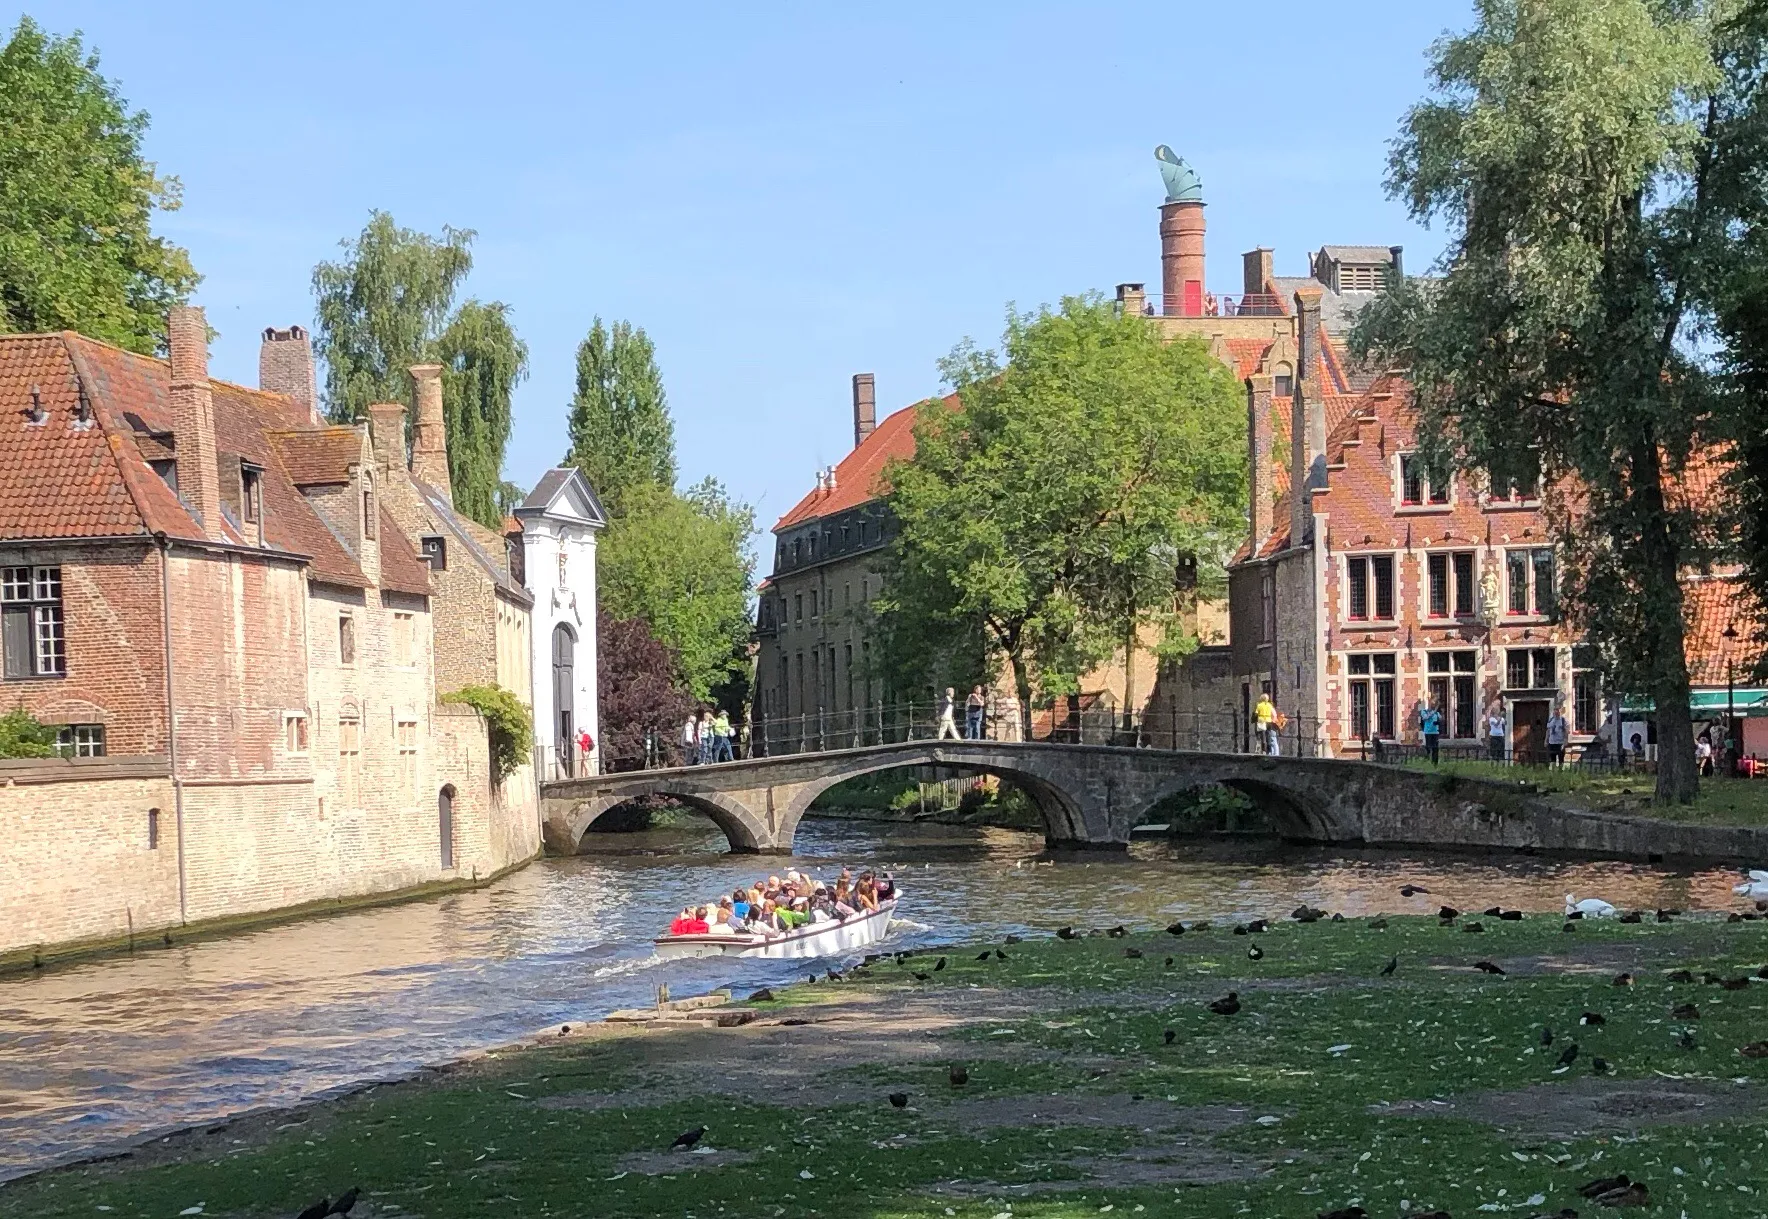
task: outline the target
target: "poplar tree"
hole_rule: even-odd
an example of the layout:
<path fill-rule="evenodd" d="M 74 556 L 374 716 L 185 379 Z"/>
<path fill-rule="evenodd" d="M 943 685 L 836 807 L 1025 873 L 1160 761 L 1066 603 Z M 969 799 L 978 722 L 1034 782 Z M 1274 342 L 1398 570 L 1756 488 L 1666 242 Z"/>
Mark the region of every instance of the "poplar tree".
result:
<path fill-rule="evenodd" d="M 177 178 L 159 176 L 140 150 L 150 120 L 146 112 L 130 112 L 115 84 L 99 73 L 97 55 L 86 53 L 78 36 L 53 37 L 24 16 L 0 53 L 0 334 L 70 329 L 141 354 L 163 349 L 168 309 L 187 300 L 199 280 L 186 251 L 151 232 L 153 213 L 177 210 L 182 198 Z"/>
<path fill-rule="evenodd" d="M 371 402 L 409 402 L 411 365 L 434 362 L 444 366 L 444 404 L 450 472 L 457 508 L 489 528 L 501 525 L 503 491 L 501 471 L 511 425 L 511 400 L 515 385 L 526 375 L 528 352 L 509 324 L 509 305 L 469 300 L 456 309 L 455 296 L 471 269 L 474 231 L 444 226 L 440 238 L 398 226 L 390 214 L 375 210 L 358 238 L 340 243 L 346 254 L 339 262 L 321 262 L 312 273 L 318 323 L 317 350 L 326 365 L 326 404 L 332 420 L 349 423 L 364 417 Z"/>
<path fill-rule="evenodd" d="M 570 449 L 565 461 L 583 471 L 611 515 L 621 516 L 632 488 L 647 484 L 673 488 L 676 478 L 673 426 L 652 342 L 643 330 L 621 320 L 607 328 L 598 315 L 576 356 L 576 389 L 569 412 Z"/>
<path fill-rule="evenodd" d="M 1714 510 L 1683 493 L 1685 470 L 1711 452 L 1720 387 L 1705 345 L 1712 314 L 1704 302 L 1714 268 L 1725 263 L 1731 214 L 1713 173 L 1722 160 L 1727 4 L 1641 0 L 1479 0 L 1474 28 L 1434 45 L 1431 95 L 1408 112 L 1391 151 L 1388 186 L 1418 220 L 1443 224 L 1449 241 L 1431 283 L 1402 285 L 1372 306 L 1353 345 L 1409 370 L 1429 458 L 1505 479 L 1543 476 L 1564 564 L 1559 602 L 1609 660 L 1611 685 L 1655 704 L 1659 749 L 1656 795 L 1660 802 L 1687 802 L 1697 793 L 1681 577 L 1715 557 Z"/>

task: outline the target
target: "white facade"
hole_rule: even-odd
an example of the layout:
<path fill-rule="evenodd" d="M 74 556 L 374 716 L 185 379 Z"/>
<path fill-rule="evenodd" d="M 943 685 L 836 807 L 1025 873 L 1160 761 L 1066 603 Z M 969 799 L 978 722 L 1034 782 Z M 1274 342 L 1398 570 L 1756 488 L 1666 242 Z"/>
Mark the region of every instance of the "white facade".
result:
<path fill-rule="evenodd" d="M 542 780 L 599 773 L 601 749 L 597 702 L 597 534 L 607 521 L 596 494 L 581 473 L 571 467 L 548 470 L 534 490 L 513 513 L 521 525 L 525 584 L 534 601 L 531 639 L 533 708 L 538 775 Z M 589 757 L 583 757 L 576 741 L 585 729 L 595 743 Z"/>

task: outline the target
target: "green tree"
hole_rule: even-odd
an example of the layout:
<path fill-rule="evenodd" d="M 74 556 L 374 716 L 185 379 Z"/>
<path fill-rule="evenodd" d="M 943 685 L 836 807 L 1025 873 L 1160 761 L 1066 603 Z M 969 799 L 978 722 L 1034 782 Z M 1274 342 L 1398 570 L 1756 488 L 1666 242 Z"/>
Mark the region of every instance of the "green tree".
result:
<path fill-rule="evenodd" d="M 511 401 L 514 388 L 527 373 L 528 351 L 509 325 L 509 305 L 469 300 L 455 308 L 455 295 L 472 268 L 473 231 L 444 227 L 441 239 L 398 226 L 388 212 L 374 211 L 359 237 L 342 243 L 344 259 L 320 263 L 312 273 L 319 333 L 316 347 L 326 363 L 326 401 L 332 419 L 345 422 L 363 418 L 370 403 L 408 401 L 411 391 L 408 368 L 431 361 L 444 366 L 444 404 L 450 472 L 458 508 L 489 528 L 500 525 L 501 468 L 511 426 Z"/>
<path fill-rule="evenodd" d="M 755 531 L 753 510 L 730 500 L 721 485 L 709 478 L 682 495 L 656 482 L 630 487 L 625 514 L 610 527 L 598 546 L 599 599 L 602 610 L 612 618 L 643 618 L 657 639 L 678 656 L 680 683 L 698 700 L 704 700 L 747 664 L 753 561 L 747 546 Z"/>
<path fill-rule="evenodd" d="M 644 483 L 673 488 L 676 477 L 673 427 L 652 342 L 643 330 L 621 320 L 606 328 L 598 315 L 576 354 L 576 388 L 569 414 L 570 449 L 565 461 L 583 471 L 611 515 L 620 516 L 631 489 Z"/>
<path fill-rule="evenodd" d="M 493 528 L 500 526 L 507 502 L 500 468 L 511 430 L 511 404 L 514 388 L 527 371 L 528 351 L 509 323 L 507 305 L 467 300 L 435 343 L 435 355 L 443 367 L 443 401 L 453 498 L 456 507 L 474 519 Z"/>
<path fill-rule="evenodd" d="M 158 176 L 140 150 L 149 122 L 146 112 L 130 112 L 115 84 L 99 74 L 97 55 L 87 55 L 78 36 L 52 37 L 24 16 L 0 54 L 0 333 L 69 329 L 144 354 L 164 347 L 167 310 L 187 299 L 199 280 L 185 250 L 151 233 L 153 212 L 176 210 L 181 201 L 178 179 Z"/>
<path fill-rule="evenodd" d="M 1199 569 L 1219 571 L 1245 527 L 1244 397 L 1231 372 L 1194 339 L 1164 342 L 1152 324 L 1092 296 L 1065 298 L 1058 310 L 1022 315 L 1010 310 L 1000 355 L 962 343 L 941 365 L 960 403 L 928 402 L 918 410 L 915 457 L 889 467 L 887 502 L 899 525 L 880 612 L 888 650 L 931 637 L 978 640 L 1008 669 L 1025 717 L 1034 697 L 1073 691 L 1084 672 L 1151 626 L 1163 654 L 1180 654 L 1196 646 L 1177 605 Z"/>
<path fill-rule="evenodd" d="M 1688 802 L 1696 791 L 1680 576 L 1711 556 L 1710 514 L 1672 491 L 1686 464 L 1707 444 L 1718 385 L 1700 344 L 1703 288 L 1723 251 L 1728 218 L 1712 180 L 1723 78 L 1718 3 L 1641 0 L 1481 0 L 1473 29 L 1432 48 L 1433 94 L 1408 112 L 1391 153 L 1388 187 L 1419 220 L 1443 222 L 1449 237 L 1437 281 L 1399 287 L 1367 314 L 1354 345 L 1409 369 L 1430 459 L 1508 477 L 1545 475 L 1564 560 L 1560 602 L 1610 658 L 1619 688 L 1654 699 L 1660 747 L 1657 799 Z"/>
<path fill-rule="evenodd" d="M 0 717 L 0 758 L 41 758 L 54 756 L 58 729 L 40 723 L 21 706 Z"/>

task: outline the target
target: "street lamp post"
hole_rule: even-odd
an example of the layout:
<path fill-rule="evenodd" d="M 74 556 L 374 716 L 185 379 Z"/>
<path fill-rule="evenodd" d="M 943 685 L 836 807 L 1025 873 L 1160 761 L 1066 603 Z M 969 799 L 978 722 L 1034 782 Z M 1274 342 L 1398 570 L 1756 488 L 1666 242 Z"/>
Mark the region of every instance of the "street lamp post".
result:
<path fill-rule="evenodd" d="M 1727 774 L 1733 777 L 1737 775 L 1738 753 L 1734 739 L 1735 723 L 1735 704 L 1734 665 L 1730 643 L 1739 637 L 1734 624 L 1729 624 L 1721 636 L 1727 641 L 1724 648 L 1726 657 L 1727 685 L 1726 759 Z"/>

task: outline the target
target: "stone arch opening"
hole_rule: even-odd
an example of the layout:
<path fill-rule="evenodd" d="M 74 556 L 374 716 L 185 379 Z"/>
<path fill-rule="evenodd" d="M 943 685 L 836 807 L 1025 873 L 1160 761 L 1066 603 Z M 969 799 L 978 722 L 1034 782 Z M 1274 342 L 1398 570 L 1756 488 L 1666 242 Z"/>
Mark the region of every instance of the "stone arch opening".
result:
<path fill-rule="evenodd" d="M 647 796 L 663 796 L 687 806 L 713 822 L 726 837 L 731 853 L 742 854 L 757 853 L 762 850 L 765 828 L 756 824 L 750 811 L 722 793 L 686 790 L 667 783 L 648 790 L 625 792 L 603 796 L 578 806 L 570 815 L 567 831 L 570 853 L 575 854 L 580 850 L 584 837 L 596 820 L 612 810 Z"/>
<path fill-rule="evenodd" d="M 836 785 L 883 771 L 918 766 L 935 766 L 965 775 L 992 775 L 1019 788 L 1030 797 L 1043 820 L 1047 842 L 1078 842 L 1087 839 L 1085 817 L 1076 799 L 1058 784 L 1024 766 L 1008 764 L 998 759 L 967 761 L 952 758 L 948 752 L 931 747 L 925 750 L 896 753 L 871 765 L 860 765 L 802 785 L 786 806 L 780 818 L 779 841 L 782 850 L 789 850 L 805 813 L 817 798 Z"/>
<path fill-rule="evenodd" d="M 1282 785 L 1232 773 L 1227 774 L 1187 776 L 1164 785 L 1157 790 L 1146 811 L 1151 811 L 1176 797 L 1210 788 L 1219 788 L 1244 798 L 1271 832 L 1282 837 L 1327 842 L 1336 837 L 1332 822 L 1308 800 Z"/>

